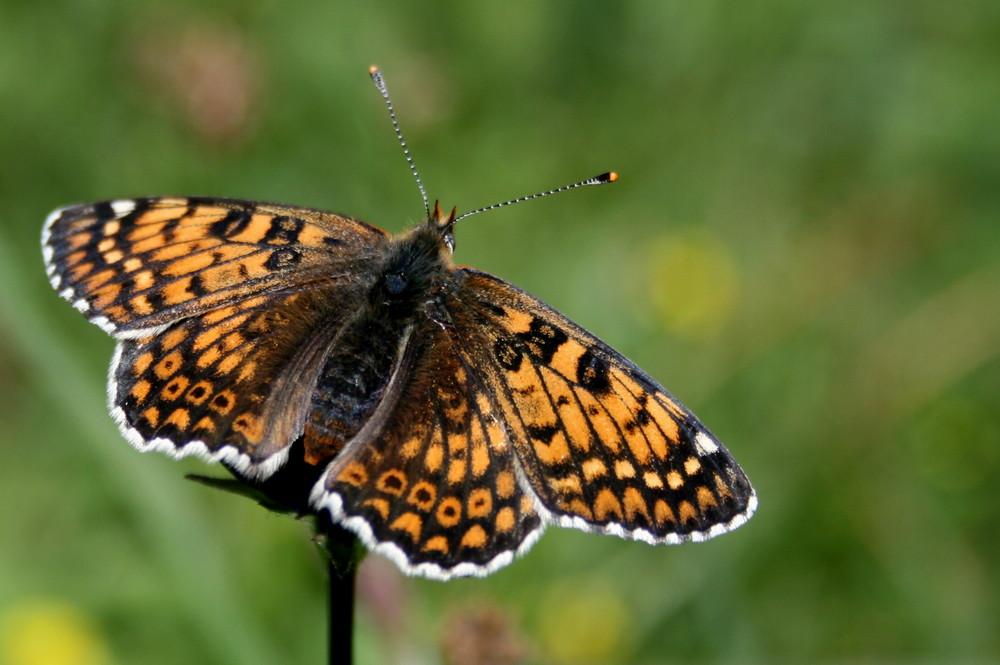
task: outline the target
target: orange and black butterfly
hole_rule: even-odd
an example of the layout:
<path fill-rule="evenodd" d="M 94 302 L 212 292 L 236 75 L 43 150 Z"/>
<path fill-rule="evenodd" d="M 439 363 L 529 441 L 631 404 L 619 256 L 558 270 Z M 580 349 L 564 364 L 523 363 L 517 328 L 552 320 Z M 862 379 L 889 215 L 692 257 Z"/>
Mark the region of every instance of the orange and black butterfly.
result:
<path fill-rule="evenodd" d="M 129 199 L 66 207 L 52 213 L 44 228 L 43 245 L 50 281 L 60 294 L 118 341 L 108 380 L 110 409 L 123 434 L 135 448 L 222 462 L 241 477 L 263 483 L 294 463 L 314 469 L 316 481 L 303 490 L 309 509 L 356 533 L 368 547 L 389 557 L 408 573 L 439 579 L 491 573 L 530 547 L 550 523 L 657 544 L 704 540 L 741 526 L 756 509 L 756 497 L 747 478 L 722 444 L 677 400 L 629 360 L 537 298 L 487 273 L 453 264 L 455 212 L 444 214 L 436 204 L 424 223 L 396 237 L 348 216 L 298 207 L 227 199 L 182 197 Z M 615 179 L 607 174 L 579 184 L 598 184 Z M 386 95 L 379 72 L 372 74 Z"/>

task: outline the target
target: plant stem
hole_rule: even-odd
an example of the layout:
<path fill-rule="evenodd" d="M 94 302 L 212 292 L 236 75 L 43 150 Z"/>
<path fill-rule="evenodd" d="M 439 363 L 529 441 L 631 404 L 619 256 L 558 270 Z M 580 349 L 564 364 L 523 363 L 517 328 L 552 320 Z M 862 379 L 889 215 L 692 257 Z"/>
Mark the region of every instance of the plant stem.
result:
<path fill-rule="evenodd" d="M 356 571 L 355 548 L 356 539 L 354 535 L 338 526 L 331 525 L 326 527 L 327 538 L 326 547 L 328 555 L 329 593 L 329 646 L 328 661 L 330 665 L 351 665 L 353 656 L 353 627 Z"/>

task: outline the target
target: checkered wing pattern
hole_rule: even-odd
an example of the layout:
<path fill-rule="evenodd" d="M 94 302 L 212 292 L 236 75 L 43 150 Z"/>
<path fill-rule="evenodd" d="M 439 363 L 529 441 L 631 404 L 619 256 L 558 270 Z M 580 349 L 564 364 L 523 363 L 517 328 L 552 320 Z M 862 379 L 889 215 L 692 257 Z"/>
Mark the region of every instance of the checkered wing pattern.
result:
<path fill-rule="evenodd" d="M 179 458 L 193 453 L 211 461 L 223 460 L 248 476 L 266 476 L 283 463 L 287 447 L 301 433 L 310 398 L 309 383 L 323 366 L 327 346 L 345 316 L 361 307 L 388 238 L 380 229 L 337 214 L 278 205 L 222 199 L 150 198 L 106 202 L 62 208 L 51 215 L 42 238 L 48 272 L 55 288 L 93 321 L 120 340 L 110 372 L 109 397 L 112 414 L 126 438 L 140 450 L 158 450 Z"/>
<path fill-rule="evenodd" d="M 452 306 L 456 329 L 466 342 L 466 354 L 482 360 L 480 373 L 489 392 L 494 395 L 528 486 L 540 502 L 540 510 L 558 524 L 656 543 L 675 543 L 707 539 L 742 525 L 754 511 L 757 499 L 745 475 L 722 444 L 691 413 L 645 373 L 607 345 L 531 295 L 488 274 L 465 268 L 457 270 L 459 286 Z"/>
<path fill-rule="evenodd" d="M 379 408 L 336 459 L 314 492 L 314 505 L 330 510 L 333 518 L 359 534 L 369 548 L 387 555 L 409 573 L 440 579 L 473 574 L 482 576 L 510 562 L 516 553 L 526 550 L 541 534 L 543 526 L 533 497 L 525 490 L 509 437 L 492 396 L 476 374 L 475 360 L 464 354 L 459 340 L 435 322 L 425 321 L 423 326 L 406 335 L 402 352 Z"/>
<path fill-rule="evenodd" d="M 292 290 L 317 282 L 348 279 L 361 273 L 359 268 L 385 245 L 387 234 L 361 221 L 331 213 L 274 204 L 207 198 L 147 198 L 119 200 L 61 208 L 50 215 L 43 232 L 43 248 L 49 277 L 56 290 L 96 324 L 119 339 L 146 337 L 175 321 L 263 293 Z"/>
<path fill-rule="evenodd" d="M 140 450 L 159 450 L 177 458 L 193 454 L 209 461 L 222 460 L 248 477 L 267 477 L 286 460 L 288 446 L 302 433 L 312 396 L 311 388 L 322 366 L 329 345 L 345 316 L 360 305 L 353 291 L 333 288 L 254 296 L 172 324 L 159 334 L 120 341 L 112 366 L 109 383 L 111 412 L 126 438 Z"/>

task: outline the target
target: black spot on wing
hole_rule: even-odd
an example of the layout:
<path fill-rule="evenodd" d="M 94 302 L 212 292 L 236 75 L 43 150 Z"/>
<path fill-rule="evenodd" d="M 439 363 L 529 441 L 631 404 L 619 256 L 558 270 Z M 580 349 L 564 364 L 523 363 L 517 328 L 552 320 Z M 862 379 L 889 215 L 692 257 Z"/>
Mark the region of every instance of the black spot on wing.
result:
<path fill-rule="evenodd" d="M 493 350 L 494 356 L 499 364 L 506 369 L 512 371 L 517 371 L 520 367 L 523 357 L 522 351 L 509 340 L 501 338 L 495 342 Z"/>
<path fill-rule="evenodd" d="M 191 277 L 187 290 L 194 296 L 199 297 L 205 296 L 208 292 L 204 285 L 202 275 L 196 274 Z"/>
<path fill-rule="evenodd" d="M 610 388 L 609 371 L 609 365 L 604 358 L 589 349 L 580 357 L 577 366 L 577 382 L 584 388 L 597 395 L 606 394 Z"/>
<path fill-rule="evenodd" d="M 560 431 L 559 427 L 551 425 L 537 426 L 539 425 L 527 425 L 527 432 L 530 438 L 547 444 L 550 443 L 554 435 Z"/>
<path fill-rule="evenodd" d="M 250 222 L 252 215 L 250 211 L 245 209 L 233 209 L 228 212 L 225 217 L 211 224 L 208 231 L 209 235 L 223 239 L 237 234 L 245 230 Z"/>
<path fill-rule="evenodd" d="M 558 348 L 569 339 L 566 333 L 540 318 L 533 318 L 528 331 L 517 333 L 517 337 L 521 339 L 527 346 L 530 354 L 543 364 L 549 364 Z"/>
<path fill-rule="evenodd" d="M 299 236 L 305 224 L 304 220 L 287 216 L 277 216 L 272 220 L 268 229 L 264 237 L 264 242 L 271 244 L 289 244 L 298 242 Z"/>
<path fill-rule="evenodd" d="M 273 271 L 287 269 L 300 263 L 302 259 L 302 255 L 301 251 L 293 248 L 286 248 L 278 250 L 272 252 L 264 264 L 267 269 Z"/>

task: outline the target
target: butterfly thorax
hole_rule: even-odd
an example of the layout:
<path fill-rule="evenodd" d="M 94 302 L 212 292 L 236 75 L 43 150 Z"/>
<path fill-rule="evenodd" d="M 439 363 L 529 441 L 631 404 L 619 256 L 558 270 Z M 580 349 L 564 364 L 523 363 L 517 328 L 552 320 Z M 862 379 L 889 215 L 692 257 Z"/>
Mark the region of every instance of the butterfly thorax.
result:
<path fill-rule="evenodd" d="M 370 284 L 366 300 L 344 317 L 342 325 L 329 333 L 328 356 L 313 391 L 305 431 L 305 455 L 310 464 L 323 464 L 337 454 L 369 420 L 383 398 L 393 372 L 407 343 L 419 345 L 419 340 L 410 338 L 413 330 L 421 326 L 420 318 L 435 310 L 434 300 L 446 292 L 453 274 L 450 245 L 446 239 L 447 229 L 431 221 L 390 239 L 381 265 Z"/>

